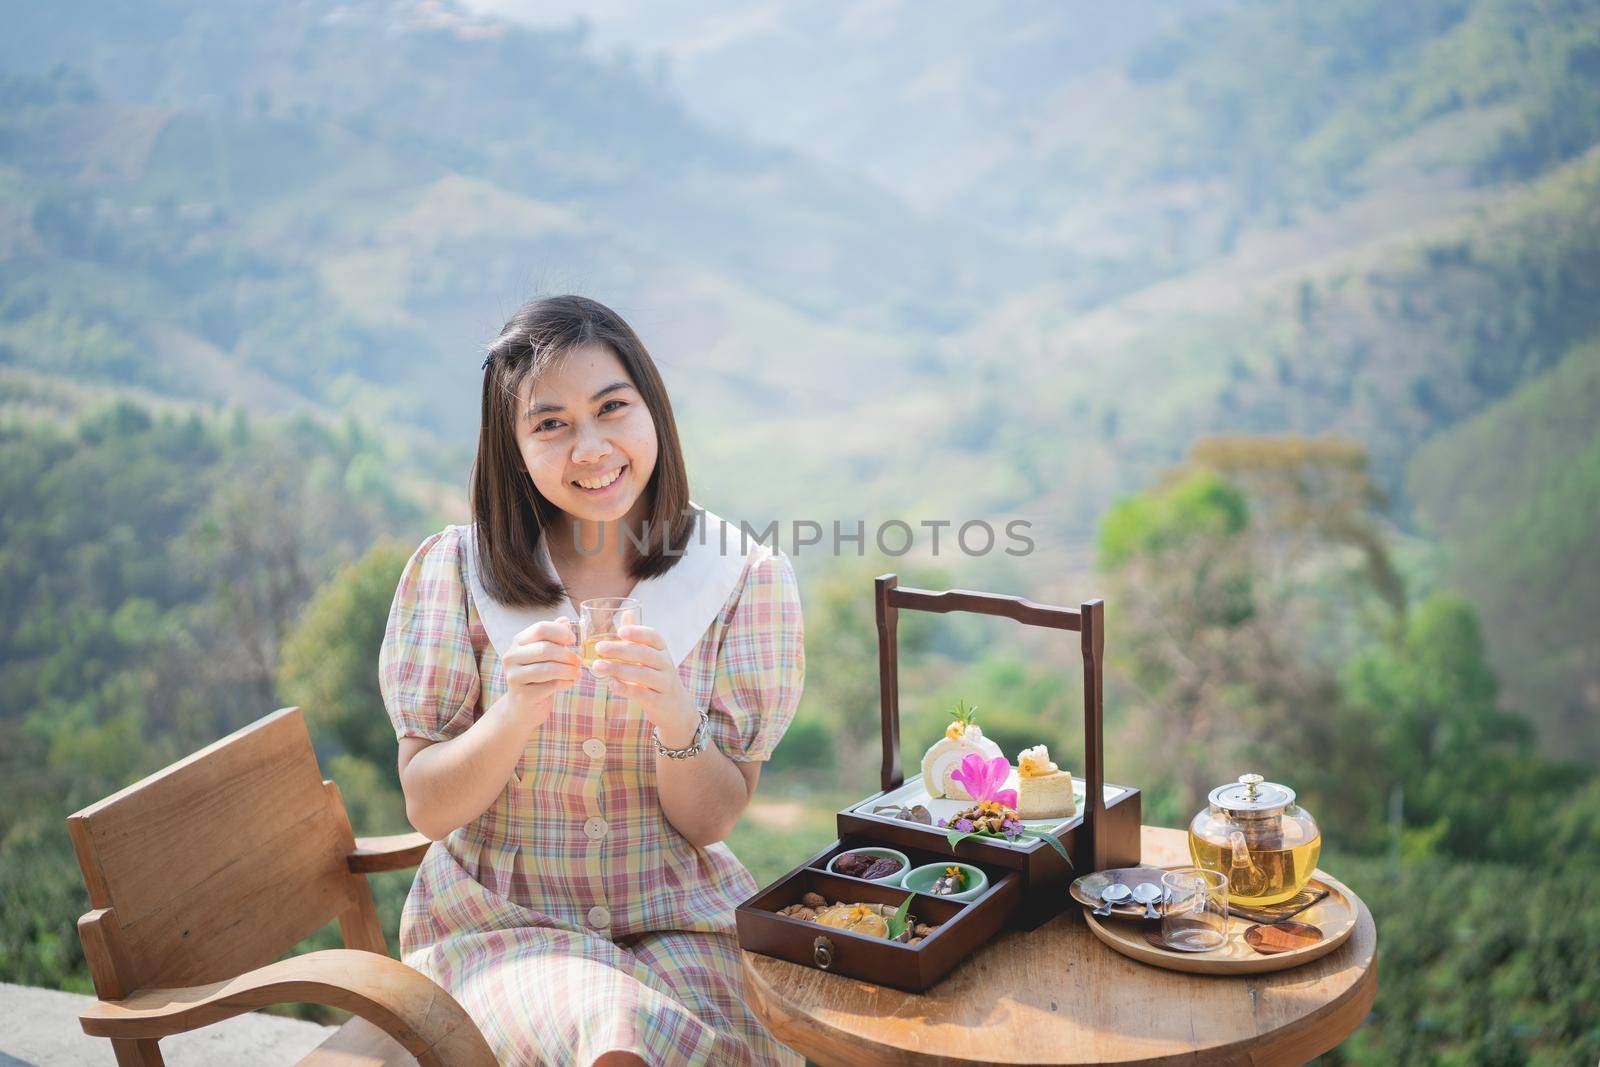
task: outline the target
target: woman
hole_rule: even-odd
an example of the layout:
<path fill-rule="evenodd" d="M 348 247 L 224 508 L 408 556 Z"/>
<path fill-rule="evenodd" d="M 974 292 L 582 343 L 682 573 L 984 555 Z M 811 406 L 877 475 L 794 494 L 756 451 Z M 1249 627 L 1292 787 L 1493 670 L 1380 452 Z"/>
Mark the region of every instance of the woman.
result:
<path fill-rule="evenodd" d="M 672 411 L 658 372 L 636 333 L 611 310 L 586 298 L 567 296 L 531 301 L 509 321 L 485 359 L 481 429 L 471 483 L 473 526 L 449 526 L 425 540 L 404 568 L 379 659 L 383 698 L 399 739 L 399 771 L 410 822 L 433 841 L 407 899 L 400 930 L 403 959 L 447 988 L 473 1016 L 503 1063 L 798 1064 L 801 1060 L 775 1041 L 745 1004 L 732 911 L 756 883 L 722 842 L 752 797 L 761 768 L 792 719 L 804 683 L 803 622 L 790 561 L 692 504 Z M 642 625 L 623 626 L 587 672 L 575 652 L 577 603 L 589 598 L 628 595 L 642 601 Z"/>

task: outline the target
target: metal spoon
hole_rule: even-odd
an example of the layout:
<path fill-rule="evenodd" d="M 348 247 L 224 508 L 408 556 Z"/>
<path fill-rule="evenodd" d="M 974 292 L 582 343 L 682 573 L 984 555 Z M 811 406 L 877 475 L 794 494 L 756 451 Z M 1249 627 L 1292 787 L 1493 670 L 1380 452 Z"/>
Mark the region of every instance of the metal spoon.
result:
<path fill-rule="evenodd" d="M 1101 893 L 1102 903 L 1093 909 L 1093 913 L 1098 916 L 1105 917 L 1110 915 L 1114 906 L 1125 902 L 1131 898 L 1131 891 L 1127 885 L 1116 883 L 1105 887 Z"/>
<path fill-rule="evenodd" d="M 1161 900 L 1164 895 L 1162 887 L 1154 883 L 1139 883 L 1132 888 L 1132 896 L 1136 902 L 1144 904 L 1145 908 L 1144 919 L 1156 919 L 1160 917 L 1154 906 L 1156 901 Z"/>

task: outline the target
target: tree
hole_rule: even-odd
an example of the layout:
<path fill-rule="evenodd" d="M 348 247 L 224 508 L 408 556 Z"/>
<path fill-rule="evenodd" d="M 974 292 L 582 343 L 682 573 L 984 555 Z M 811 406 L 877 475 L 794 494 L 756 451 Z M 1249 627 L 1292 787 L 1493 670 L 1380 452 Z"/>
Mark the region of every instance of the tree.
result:
<path fill-rule="evenodd" d="M 1194 811 L 1211 787 L 1250 769 L 1294 779 L 1304 787 L 1339 799 L 1352 774 L 1361 781 L 1370 764 L 1367 736 L 1345 730 L 1338 698 L 1337 667 L 1376 631 L 1390 633 L 1405 598 L 1384 547 L 1379 495 L 1366 475 L 1364 455 L 1345 442 L 1291 438 L 1214 438 L 1197 443 L 1188 460 L 1150 491 L 1122 500 L 1105 515 L 1100 532 L 1100 564 L 1108 579 L 1108 651 L 1117 682 L 1131 689 L 1134 708 L 1124 723 L 1124 750 L 1140 753 L 1147 782 L 1170 783 L 1152 799 L 1180 811 Z"/>
<path fill-rule="evenodd" d="M 222 596 L 273 607 L 249 618 L 293 623 L 310 591 L 341 562 L 355 557 L 378 529 L 401 527 L 415 512 L 382 483 L 358 492 L 340 480 L 361 452 L 304 427 L 265 422 L 231 438 L 223 421 L 157 415 L 129 402 L 85 415 L 75 427 L 15 422 L 0 430 L 0 598 L 7 608 L 0 624 L 0 835 L 0 980 L 90 990 L 74 924 L 85 904 L 63 816 L 273 710 L 275 660 L 257 664 L 265 686 L 242 685 L 234 660 L 242 632 Z M 363 833 L 405 827 L 390 755 L 378 765 L 349 754 L 323 763 L 341 785 Z M 198 532 L 212 523 L 225 534 L 207 555 Z M 291 533 L 294 552 L 276 556 L 276 530 Z M 375 617 L 380 628 L 395 582 L 391 575 Z"/>
<path fill-rule="evenodd" d="M 275 699 L 275 676 L 280 650 L 304 605 L 318 588 L 318 579 L 366 549 L 377 530 L 392 528 L 397 516 L 407 516 L 412 507 L 372 470 L 365 454 L 304 419 L 270 436 L 258 434 L 210 473 L 213 488 L 205 506 L 184 533 L 182 549 L 210 591 L 200 624 L 222 636 L 211 666 L 215 681 L 243 692 L 253 702 L 263 706 Z"/>
<path fill-rule="evenodd" d="M 847 559 L 804 581 L 808 672 L 805 693 L 790 732 L 807 750 L 817 751 L 816 733 L 820 727 L 832 740 L 826 761 L 832 768 L 833 784 L 853 792 L 877 789 L 881 747 L 878 641 L 872 593 L 874 576 L 896 569 L 893 562 L 879 559 Z M 912 612 L 902 616 L 898 639 L 902 662 L 927 648 L 927 625 Z M 787 735 L 778 751 L 792 740 Z"/>
<path fill-rule="evenodd" d="M 1408 619 L 1400 641 L 1375 645 L 1353 658 L 1342 675 L 1345 702 L 1370 725 L 1379 742 L 1386 779 L 1402 789 L 1406 823 L 1435 829 L 1440 847 L 1461 858 L 1525 858 L 1530 843 L 1548 835 L 1550 812 L 1566 794 L 1562 783 L 1578 784 L 1571 770 L 1541 765 L 1533 752 L 1533 731 L 1526 721 L 1501 711 L 1497 703 L 1498 685 L 1490 667 L 1480 625 L 1470 604 L 1459 596 L 1441 593 L 1431 596 Z"/>
<path fill-rule="evenodd" d="M 311 599 L 285 639 L 277 671 L 277 689 L 285 703 L 301 706 L 318 738 L 334 742 L 345 753 L 379 767 L 393 766 L 396 744 L 377 681 L 377 664 L 390 606 L 409 552 L 401 542 L 386 539 L 373 546 L 359 560 L 340 569 Z"/>

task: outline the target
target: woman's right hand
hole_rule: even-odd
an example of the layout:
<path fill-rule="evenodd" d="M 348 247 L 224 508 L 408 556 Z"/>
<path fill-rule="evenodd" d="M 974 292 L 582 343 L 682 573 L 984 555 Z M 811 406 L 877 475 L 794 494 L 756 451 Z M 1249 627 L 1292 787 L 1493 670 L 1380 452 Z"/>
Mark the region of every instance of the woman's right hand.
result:
<path fill-rule="evenodd" d="M 501 660 L 508 689 L 467 730 L 448 740 L 435 741 L 409 736 L 399 739 L 398 766 L 409 821 L 430 840 L 438 840 L 482 815 L 500 796 L 514 776 L 531 734 L 551 716 L 555 694 L 572 686 L 579 679 L 580 661 L 570 620 L 565 618 L 537 623 L 518 634 Z"/>
<path fill-rule="evenodd" d="M 507 686 L 507 701 L 532 730 L 542 724 L 551 714 L 555 695 L 577 683 L 581 667 L 574 631 L 570 620 L 564 615 L 556 620 L 536 623 L 516 635 L 512 648 L 501 659 Z"/>

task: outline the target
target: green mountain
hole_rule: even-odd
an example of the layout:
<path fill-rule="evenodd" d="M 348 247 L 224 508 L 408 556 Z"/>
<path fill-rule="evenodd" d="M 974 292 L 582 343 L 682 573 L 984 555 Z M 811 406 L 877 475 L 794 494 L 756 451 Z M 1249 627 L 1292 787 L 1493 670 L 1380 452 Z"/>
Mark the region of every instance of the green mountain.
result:
<path fill-rule="evenodd" d="M 253 1 L 220 9 L 166 2 L 107 13 L 77 2 L 17 13 L 0 55 L 0 402 L 11 418 L 56 419 L 123 394 L 160 409 L 304 414 L 327 428 L 355 418 L 404 489 L 457 516 L 477 420 L 478 348 L 532 290 L 581 289 L 615 305 L 640 328 L 668 375 L 701 500 L 739 517 L 1030 519 L 1040 551 L 1016 565 L 1039 595 L 1069 597 L 1093 563 L 1087 546 L 1100 511 L 1216 430 L 1347 434 L 1370 451 L 1402 525 L 1410 524 L 1404 468 L 1426 442 L 1501 400 L 1596 332 L 1598 31 L 1591 4 L 1494 1 L 1138 4 L 1119 20 L 1070 5 L 1020 8 L 1012 23 L 971 14 L 851 16 L 779 6 L 778 33 L 739 33 L 753 63 L 799 31 L 865 36 L 837 54 L 830 93 L 806 93 L 819 76 L 798 60 L 770 64 L 772 91 L 792 90 L 792 106 L 707 106 L 711 59 L 674 76 L 647 54 L 603 55 L 585 29 L 522 26 L 457 5 L 392 0 L 289 6 Z M 856 106 L 816 162 L 801 149 L 843 92 Z M 936 196 L 908 192 L 908 161 L 946 166 Z M 921 43 L 874 72 L 871 39 Z M 883 100 L 873 88 L 898 79 L 924 88 Z M 947 117 L 933 104 L 953 92 L 975 100 Z M 859 130 L 894 128 L 880 156 Z M 735 131 L 708 122 L 711 113 L 746 116 Z M 970 63 L 948 42 L 971 37 Z M 698 54 L 681 38 L 673 65 Z"/>
<path fill-rule="evenodd" d="M 1600 21 L 1590 0 L 1567 0 L 1531 5 L 1518 0 L 1422 0 L 1405 4 L 1348 0 L 1336 4 L 1245 2 L 1202 9 L 1139 41 L 1117 65 L 1089 70 L 1038 101 L 988 171 L 953 205 L 981 217 L 1033 228 L 1062 243 L 1108 257 L 1146 259 L 1178 270 L 1236 250 L 1253 229 L 1309 229 L 1321 214 L 1359 208 L 1349 226 L 1377 214 L 1400 226 L 1446 209 L 1466 190 L 1536 175 L 1582 154 L 1600 138 Z"/>
<path fill-rule="evenodd" d="M 977 368 L 966 402 L 990 431 L 986 447 L 1024 458 L 1037 510 L 1086 533 L 1101 508 L 1127 486 L 1147 483 L 1197 436 L 1217 432 L 1339 433 L 1362 443 L 1373 456 L 1380 480 L 1405 515 L 1403 471 L 1413 451 L 1432 436 L 1485 408 L 1554 364 L 1572 345 L 1600 330 L 1600 158 L 1592 153 L 1535 182 L 1508 186 L 1485 205 L 1289 268 L 1257 270 L 1233 257 L 1083 312 L 1046 291 L 1016 298 L 942 348 L 952 363 L 960 352 Z M 1046 426 L 1062 429 L 1059 447 L 1041 446 Z"/>
<path fill-rule="evenodd" d="M 1595 627 L 1600 594 L 1600 422 L 1600 338 L 1599 334 L 1573 349 L 1559 364 L 1475 417 L 1432 439 L 1408 466 L 1407 487 L 1423 526 L 1450 546 L 1445 578 L 1469 592 L 1485 620 L 1494 666 L 1508 686 L 1508 700 L 1543 726 L 1547 747 L 1570 757 L 1600 760 L 1600 742 L 1593 725 L 1600 716 L 1600 637 Z"/>
<path fill-rule="evenodd" d="M 1030 125 L 1064 86 L 1093 72 L 1119 68 L 1129 50 L 1188 13 L 1219 8 L 1220 0 L 1123 0 L 1113 6 L 1085 0 L 1007 0 L 997 3 L 859 5 L 798 0 L 767 0 L 756 8 L 742 0 L 710 0 L 692 5 L 652 5 L 620 0 L 583 1 L 468 0 L 472 7 L 541 27 L 569 26 L 580 18 L 600 51 L 622 50 L 657 64 L 689 110 L 712 125 L 866 177 L 922 210 L 944 214 L 951 198 L 970 191 L 975 182 L 1006 183 L 1005 165 Z"/>
<path fill-rule="evenodd" d="M 834 379 L 870 365 L 881 389 L 911 389 L 914 351 L 1043 257 L 925 221 L 867 182 L 700 127 L 662 87 L 630 64 L 593 59 L 579 34 L 528 30 L 431 5 L 395 3 L 304 9 L 265 4 L 219 12 L 161 4 L 130 18 L 97 19 L 72 5 L 27 13 L 4 46 L 0 154 L 0 366 L 11 394 L 113 384 L 209 407 L 232 402 L 262 411 L 354 414 L 373 425 L 408 427 L 392 437 L 398 461 L 458 484 L 477 419 L 477 349 L 533 290 L 581 289 L 623 308 L 650 341 L 688 415 L 725 416 L 736 426 L 776 413 L 835 407 Z M 701 445 L 717 485 L 721 450 Z M 972 257 L 946 254 L 956 240 Z"/>

